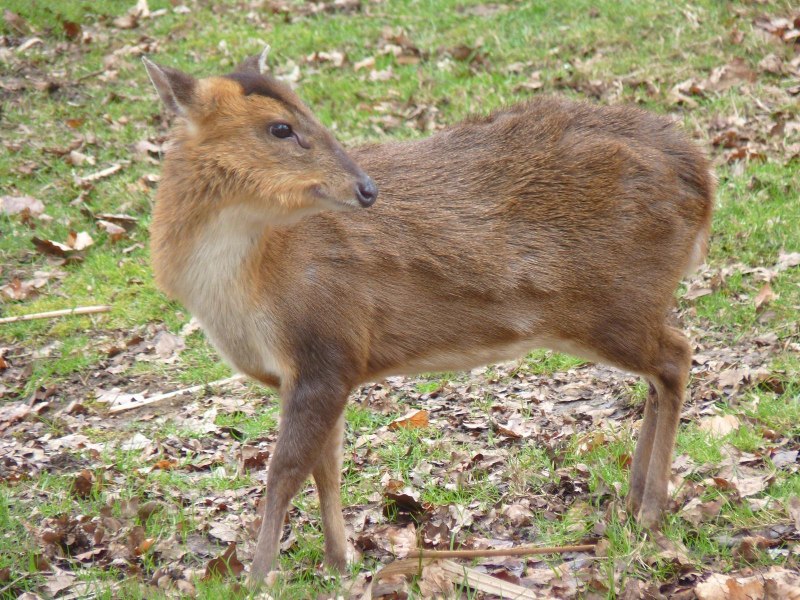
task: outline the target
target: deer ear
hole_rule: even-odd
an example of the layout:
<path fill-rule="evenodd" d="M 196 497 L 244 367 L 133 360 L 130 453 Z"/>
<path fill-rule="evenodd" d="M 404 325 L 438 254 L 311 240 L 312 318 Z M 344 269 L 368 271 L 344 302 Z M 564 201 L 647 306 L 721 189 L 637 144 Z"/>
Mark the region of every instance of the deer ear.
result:
<path fill-rule="evenodd" d="M 190 108 L 194 101 L 197 82 L 195 78 L 178 70 L 158 65 L 145 57 L 142 58 L 149 76 L 161 99 L 168 109 L 182 117 L 188 117 Z"/>
<path fill-rule="evenodd" d="M 267 43 L 260 54 L 249 57 L 240 63 L 236 68 L 236 72 L 245 73 L 253 73 L 261 75 L 267 75 L 269 72 L 267 61 L 271 47 Z"/>

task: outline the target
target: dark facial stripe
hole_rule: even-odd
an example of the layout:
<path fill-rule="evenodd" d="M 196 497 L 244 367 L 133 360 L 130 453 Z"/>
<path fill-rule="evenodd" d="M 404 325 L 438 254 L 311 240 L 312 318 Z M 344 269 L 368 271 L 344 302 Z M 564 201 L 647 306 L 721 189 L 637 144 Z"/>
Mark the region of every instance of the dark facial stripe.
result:
<path fill-rule="evenodd" d="M 277 100 L 293 108 L 299 108 L 298 104 L 291 94 L 291 92 L 287 93 L 285 86 L 274 79 L 259 74 L 248 72 L 238 72 L 223 76 L 226 78 L 235 81 L 241 85 L 244 95 L 250 95 L 254 94 Z"/>

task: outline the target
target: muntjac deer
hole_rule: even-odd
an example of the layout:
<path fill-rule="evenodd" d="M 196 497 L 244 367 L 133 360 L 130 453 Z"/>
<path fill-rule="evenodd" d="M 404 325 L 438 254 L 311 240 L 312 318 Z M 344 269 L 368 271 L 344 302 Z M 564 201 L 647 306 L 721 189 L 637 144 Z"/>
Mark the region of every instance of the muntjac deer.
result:
<path fill-rule="evenodd" d="M 159 288 L 188 306 L 220 353 L 238 370 L 280 391 L 282 416 L 278 440 L 270 465 L 263 519 L 250 578 L 258 582 L 275 562 L 287 506 L 310 473 L 319 492 L 327 565 L 345 568 L 347 545 L 340 498 L 345 403 L 355 385 L 389 375 L 466 369 L 519 356 L 539 346 L 610 364 L 644 377 L 650 385 L 631 475 L 628 507 L 645 527 L 656 527 L 666 503 L 673 448 L 691 361 L 690 344 L 666 319 L 679 280 L 704 257 L 712 213 L 714 183 L 706 157 L 668 120 L 629 106 L 602 107 L 555 98 L 540 98 L 457 124 L 425 139 L 366 146 L 345 151 L 289 87 L 263 72 L 264 56 L 248 59 L 232 74 L 201 79 L 144 60 L 163 103 L 180 117 L 165 159 L 151 226 L 153 267 Z"/>

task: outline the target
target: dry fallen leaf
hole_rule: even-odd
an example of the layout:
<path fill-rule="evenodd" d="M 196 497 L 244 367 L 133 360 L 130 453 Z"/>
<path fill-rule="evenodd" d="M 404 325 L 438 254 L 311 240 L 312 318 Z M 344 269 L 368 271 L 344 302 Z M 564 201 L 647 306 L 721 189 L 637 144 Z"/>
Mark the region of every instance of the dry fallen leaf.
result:
<path fill-rule="evenodd" d="M 46 575 L 43 587 L 47 592 L 51 598 L 56 597 L 59 593 L 68 589 L 74 585 L 76 581 L 76 576 L 70 573 L 58 572 L 51 575 Z"/>
<path fill-rule="evenodd" d="M 238 559 L 236 555 L 236 543 L 230 543 L 222 556 L 212 559 L 207 565 L 203 579 L 238 577 L 244 570 L 244 566 Z"/>
<path fill-rule="evenodd" d="M 112 243 L 116 242 L 127 236 L 127 229 L 109 221 L 98 219 L 97 223 L 109 236 Z"/>
<path fill-rule="evenodd" d="M 800 266 L 800 252 L 788 253 L 780 252 L 778 261 L 774 268 L 775 272 L 780 272 L 796 266 Z"/>
<path fill-rule="evenodd" d="M 764 284 L 754 300 L 756 312 L 759 313 L 763 311 L 769 303 L 778 298 L 778 296 L 772 289 L 768 282 Z"/>
<path fill-rule="evenodd" d="M 674 541 L 668 538 L 662 532 L 653 532 L 652 539 L 658 549 L 655 555 L 651 556 L 646 559 L 649 564 L 654 564 L 659 560 L 669 562 L 678 567 L 684 567 L 692 564 L 688 556 L 688 551 L 684 545 L 678 541 Z"/>
<path fill-rule="evenodd" d="M 717 374 L 717 379 L 720 389 L 731 388 L 735 393 L 743 383 L 744 384 L 749 374 L 749 369 L 745 368 L 734 368 L 722 370 Z"/>
<path fill-rule="evenodd" d="M 786 503 L 786 508 L 790 518 L 792 521 L 796 530 L 800 533 L 800 497 L 792 496 Z"/>
<path fill-rule="evenodd" d="M 390 66 L 385 69 L 380 71 L 372 69 L 369 75 L 369 80 L 374 82 L 378 81 L 383 82 L 391 80 L 395 77 L 393 70 L 391 66 Z"/>
<path fill-rule="evenodd" d="M 262 469 L 266 466 L 270 453 L 269 451 L 256 447 L 257 446 L 244 445 L 241 450 L 241 463 L 244 470 Z"/>
<path fill-rule="evenodd" d="M 153 345 L 155 352 L 159 358 L 165 361 L 171 362 L 176 359 L 178 354 L 186 348 L 185 340 L 180 336 L 173 334 L 165 330 L 160 330 L 153 339 Z"/>
<path fill-rule="evenodd" d="M 120 445 L 120 449 L 124 451 L 137 450 L 143 449 L 152 444 L 151 440 L 145 436 L 139 433 L 135 433 L 131 438 L 121 444 Z M 101 401 L 99 397 L 97 401 Z"/>
<path fill-rule="evenodd" d="M 72 249 L 78 251 L 82 250 L 92 245 L 94 242 L 91 236 L 85 231 L 80 232 L 70 231 L 67 238 L 66 244 Z"/>
<path fill-rule="evenodd" d="M 778 55 L 771 53 L 763 58 L 758 64 L 759 70 L 774 74 L 781 74 L 783 67 L 783 61 Z"/>
<path fill-rule="evenodd" d="M 72 21 L 65 20 L 61 22 L 63 30 L 67 38 L 71 40 L 75 40 L 79 38 L 81 34 L 82 29 L 80 24 Z"/>
<path fill-rule="evenodd" d="M 85 163 L 90 165 L 94 165 L 96 161 L 94 157 L 90 155 L 85 154 L 76 150 L 72 150 L 66 155 L 66 159 L 68 163 L 74 166 L 79 166 Z"/>
<path fill-rule="evenodd" d="M 755 563 L 759 558 L 759 551 L 773 547 L 781 542 L 767 539 L 762 536 L 746 536 L 740 540 L 739 544 L 733 550 L 733 556 L 742 560 L 748 563 Z"/>
<path fill-rule="evenodd" d="M 705 85 L 706 89 L 718 92 L 726 90 L 734 86 L 744 82 L 750 83 L 755 82 L 757 78 L 757 74 L 747 66 L 743 59 L 736 57 L 728 64 L 714 69 L 711 74 Z"/>
<path fill-rule="evenodd" d="M 172 470 L 178 466 L 178 462 L 176 460 L 168 459 L 162 459 L 153 464 L 150 471 L 162 470 L 167 471 Z"/>
<path fill-rule="evenodd" d="M 64 257 L 68 256 L 74 249 L 64 244 L 50 240 L 43 239 L 33 236 L 32 241 L 39 251 L 53 256 Z"/>
<path fill-rule="evenodd" d="M 763 583 L 754 578 L 736 578 L 720 574 L 712 574 L 709 578 L 696 586 L 695 592 L 699 600 L 751 600 L 764 597 Z"/>
<path fill-rule="evenodd" d="M 452 598 L 454 593 L 454 587 L 450 575 L 443 570 L 439 565 L 433 563 L 423 567 L 422 574 L 418 582 L 420 593 L 420 598 L 426 599 Z"/>
<path fill-rule="evenodd" d="M 368 57 L 360 61 L 357 61 L 353 66 L 354 71 L 358 71 L 362 69 L 372 69 L 375 64 L 375 57 Z"/>
<path fill-rule="evenodd" d="M 37 295 L 40 289 L 44 287 L 55 274 L 37 271 L 32 279 L 22 281 L 18 278 L 14 278 L 7 284 L 0 287 L 0 294 L 1 294 L 13 300 L 23 300 Z"/>
<path fill-rule="evenodd" d="M 140 556 L 144 554 L 152 547 L 156 540 L 156 538 L 146 538 L 140 542 L 135 548 L 135 555 Z"/>
<path fill-rule="evenodd" d="M 705 96 L 705 88 L 703 84 L 697 82 L 693 79 L 688 79 L 673 86 L 668 93 L 667 99 L 670 104 L 678 104 L 686 106 L 688 108 L 695 108 L 700 105 L 692 96 L 702 97 Z"/>
<path fill-rule="evenodd" d="M 405 558 L 412 549 L 416 548 L 417 544 L 417 535 L 416 528 L 413 523 L 409 523 L 406 527 L 387 526 L 376 531 L 373 534 L 376 538 L 377 545 L 387 551 L 399 558 Z"/>
<path fill-rule="evenodd" d="M 75 255 L 75 253 L 85 249 L 93 244 L 93 240 L 87 232 L 80 232 L 70 231 L 65 244 L 51 240 L 33 237 L 32 241 L 37 248 L 43 253 L 73 260 L 80 257 L 80 255 Z"/>
<path fill-rule="evenodd" d="M 733 465 L 729 464 L 721 469 L 720 473 L 712 479 L 715 485 L 721 489 L 732 490 L 738 493 L 740 498 L 746 498 L 758 494 L 765 490 L 774 479 L 774 474 L 770 473 L 742 464 Z"/>
<path fill-rule="evenodd" d="M 515 527 L 527 526 L 532 522 L 534 514 L 529 507 L 521 503 L 515 503 L 508 506 L 503 510 L 503 514 L 507 517 L 511 524 Z"/>
<path fill-rule="evenodd" d="M 700 497 L 692 499 L 680 512 L 680 516 L 697 527 L 703 522 L 716 518 L 719 514 L 724 503 L 724 499 L 720 498 L 716 500 L 705 502 L 701 502 Z"/>
<path fill-rule="evenodd" d="M 705 417 L 700 420 L 699 429 L 717 437 L 722 437 L 736 430 L 740 427 L 739 419 L 733 415 L 718 416 Z"/>
<path fill-rule="evenodd" d="M 132 29 L 137 27 L 141 19 L 148 18 L 151 14 L 148 5 L 147 0 L 138 0 L 135 6 L 130 9 L 127 14 L 113 20 L 114 26 L 120 29 Z"/>
<path fill-rule="evenodd" d="M 429 426 L 428 411 L 424 410 L 411 410 L 403 416 L 389 423 L 388 428 L 391 430 L 395 430 L 403 428 L 408 429 L 412 429 L 425 428 Z"/>
<path fill-rule="evenodd" d="M 86 498 L 90 496 L 95 480 L 94 476 L 91 471 L 85 469 L 78 474 L 73 481 L 71 487 L 71 493 L 75 496 L 82 498 Z"/>
<path fill-rule="evenodd" d="M 223 542 L 230 543 L 234 543 L 238 540 L 239 527 L 235 527 L 225 523 L 216 523 L 209 530 L 209 535 Z"/>
<path fill-rule="evenodd" d="M 117 213 L 100 213 L 95 215 L 96 219 L 113 223 L 123 228 L 127 231 L 130 231 L 136 227 L 138 219 L 130 215 Z"/>
<path fill-rule="evenodd" d="M 695 591 L 698 600 L 800 600 L 800 575 L 794 571 L 780 567 L 771 567 L 768 572 L 746 577 L 738 577 L 731 575 L 713 574 L 707 579 L 696 586 Z"/>
<path fill-rule="evenodd" d="M 20 214 L 26 211 L 32 216 L 38 216 L 42 214 L 44 210 L 44 204 L 39 200 L 29 196 L 0 196 L 0 213 L 8 215 Z"/>
<path fill-rule="evenodd" d="M 44 41 L 38 37 L 31 37 L 17 47 L 16 50 L 17 53 L 22 54 L 31 48 L 37 45 L 44 45 Z"/>
<path fill-rule="evenodd" d="M 330 52 L 318 51 L 311 54 L 306 57 L 306 62 L 318 64 L 321 63 L 331 63 L 334 67 L 341 68 L 347 59 L 346 54 L 335 50 Z"/>
<path fill-rule="evenodd" d="M 132 146 L 135 154 L 138 158 L 146 160 L 155 164 L 157 163 L 162 154 L 164 149 L 162 145 L 154 143 L 148 139 L 144 139 L 137 142 Z"/>
<path fill-rule="evenodd" d="M 690 286 L 686 293 L 684 294 L 683 298 L 690 301 L 708 295 L 715 293 L 713 289 L 709 287 L 696 287 Z"/>
<path fill-rule="evenodd" d="M 371 584 L 368 594 L 364 598 L 388 599 L 397 598 L 409 598 L 409 585 L 404 573 L 394 573 L 382 577 Z"/>

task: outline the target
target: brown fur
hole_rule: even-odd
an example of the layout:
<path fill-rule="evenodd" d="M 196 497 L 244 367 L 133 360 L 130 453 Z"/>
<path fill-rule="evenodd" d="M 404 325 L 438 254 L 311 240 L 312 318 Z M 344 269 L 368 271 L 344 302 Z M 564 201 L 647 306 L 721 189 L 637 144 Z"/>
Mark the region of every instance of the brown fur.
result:
<path fill-rule="evenodd" d="M 666 503 L 672 451 L 691 358 L 689 345 L 680 333 L 666 325 L 666 316 L 680 278 L 703 253 L 712 216 L 713 182 L 705 156 L 668 120 L 632 107 L 601 107 L 554 98 L 541 98 L 461 123 L 424 140 L 361 147 L 346 154 L 288 87 L 253 72 L 253 62 L 245 63 L 245 75 L 200 80 L 186 110 L 191 125 L 178 128 L 166 159 L 152 226 L 152 258 L 158 285 L 194 311 L 217 346 L 237 368 L 268 384 L 280 386 L 283 413 L 279 440 L 271 463 L 265 515 L 252 570 L 255 579 L 265 575 L 276 557 L 286 506 L 311 472 L 319 488 L 328 564 L 344 567 L 346 544 L 338 494 L 344 405 L 352 386 L 391 374 L 460 369 L 515 357 L 537 344 L 602 361 L 643 376 L 652 385 L 632 471 L 630 507 L 646 526 L 655 526 Z M 351 188 L 366 171 L 377 183 L 381 193 L 374 207 L 356 210 Z M 267 124 L 276 120 L 290 122 L 312 149 L 284 140 L 269 139 Z"/>

